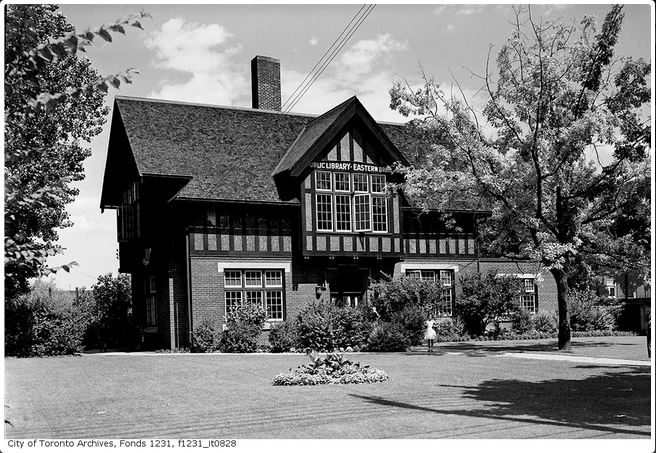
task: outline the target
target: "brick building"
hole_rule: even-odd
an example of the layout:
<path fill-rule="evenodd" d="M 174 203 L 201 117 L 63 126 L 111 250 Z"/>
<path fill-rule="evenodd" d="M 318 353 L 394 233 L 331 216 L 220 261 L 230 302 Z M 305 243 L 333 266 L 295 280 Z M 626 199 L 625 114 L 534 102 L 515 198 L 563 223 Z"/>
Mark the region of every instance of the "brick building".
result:
<path fill-rule="evenodd" d="M 441 280 L 445 284 L 443 316 L 448 316 L 458 292 L 458 274 L 492 269 L 524 280 L 523 306 L 531 310 L 556 310 L 555 284 L 549 272 L 539 273 L 537 264 L 479 257 L 475 224 L 491 213 L 469 202 L 450 209 L 458 228 L 447 227 L 436 212 L 420 213 L 402 193 L 387 193 L 386 184 L 400 181 L 389 169 L 396 162 L 415 163 L 419 151 L 427 145 L 421 135 L 402 125 L 376 122 L 355 96 L 318 116 L 280 113 L 280 66 L 277 60 L 259 56 L 252 60 L 253 109 L 222 107 L 123 97 L 115 99 L 100 209 L 116 209 L 121 272 L 132 274 L 134 311 L 151 347 L 175 348 L 189 345 L 192 329 L 204 318 L 223 320 L 230 307 L 244 303 L 260 303 L 269 313 L 269 324 L 293 318 L 307 303 L 320 297 L 351 305 L 366 303 L 368 282 L 389 275 Z"/>

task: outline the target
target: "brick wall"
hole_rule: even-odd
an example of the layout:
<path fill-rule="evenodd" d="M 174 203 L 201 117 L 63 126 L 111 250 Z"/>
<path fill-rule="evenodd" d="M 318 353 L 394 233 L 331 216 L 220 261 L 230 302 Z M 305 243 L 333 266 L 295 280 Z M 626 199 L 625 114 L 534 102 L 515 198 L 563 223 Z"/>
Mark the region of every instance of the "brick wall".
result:
<path fill-rule="evenodd" d="M 252 108 L 281 111 L 280 65 L 280 61 L 269 57 L 257 56 L 251 60 L 252 106 Z"/>

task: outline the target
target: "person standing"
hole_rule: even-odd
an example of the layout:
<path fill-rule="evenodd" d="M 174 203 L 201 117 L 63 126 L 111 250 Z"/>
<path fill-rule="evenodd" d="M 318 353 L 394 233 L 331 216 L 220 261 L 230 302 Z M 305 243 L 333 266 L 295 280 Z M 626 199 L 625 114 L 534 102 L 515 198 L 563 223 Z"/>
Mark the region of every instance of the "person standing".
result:
<path fill-rule="evenodd" d="M 427 341 L 428 352 L 433 352 L 434 340 L 436 339 L 437 335 L 433 327 L 436 321 L 430 315 L 429 318 L 426 322 L 425 320 L 426 330 L 423 338 Z"/>

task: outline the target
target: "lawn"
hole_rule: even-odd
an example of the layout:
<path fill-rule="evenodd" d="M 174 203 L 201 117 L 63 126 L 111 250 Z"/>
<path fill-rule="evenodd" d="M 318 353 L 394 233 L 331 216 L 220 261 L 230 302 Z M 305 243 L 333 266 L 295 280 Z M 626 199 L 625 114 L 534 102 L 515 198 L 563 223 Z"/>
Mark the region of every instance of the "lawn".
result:
<path fill-rule="evenodd" d="M 307 361 L 304 355 L 128 355 L 95 355 L 34 359 L 5 359 L 5 392 L 6 416 L 13 425 L 5 428 L 5 438 L 470 438 L 650 438 L 650 368 L 643 366 L 617 366 L 549 360 L 536 360 L 504 355 L 501 345 L 476 343 L 467 345 L 439 345 L 435 354 L 420 352 L 352 355 L 353 359 L 386 371 L 391 379 L 384 383 L 309 387 L 275 387 L 271 384 L 273 376 Z M 646 360 L 644 337 L 576 339 L 574 353 L 594 357 L 614 357 Z M 553 342 L 543 341 L 503 342 L 509 352 L 554 353 Z"/>

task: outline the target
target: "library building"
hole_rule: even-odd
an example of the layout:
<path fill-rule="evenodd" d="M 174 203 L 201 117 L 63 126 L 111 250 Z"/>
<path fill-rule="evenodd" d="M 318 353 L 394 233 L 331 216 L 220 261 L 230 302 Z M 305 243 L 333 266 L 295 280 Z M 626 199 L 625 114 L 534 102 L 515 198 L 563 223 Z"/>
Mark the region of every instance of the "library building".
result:
<path fill-rule="evenodd" d="M 448 209 L 458 228 L 447 227 L 438 211 L 421 212 L 402 192 L 389 190 L 388 183 L 399 183 L 402 176 L 391 171 L 395 163 L 416 164 L 417 153 L 431 146 L 421 134 L 401 124 L 377 122 L 356 97 L 336 101 L 336 107 L 317 115 L 281 113 L 280 61 L 259 55 L 251 61 L 252 108 L 226 107 L 117 96 L 114 102 L 100 208 L 116 210 L 120 271 L 131 274 L 135 318 L 144 331 L 145 347 L 174 349 L 189 346 L 193 327 L 205 318 L 224 322 L 226 313 L 239 304 L 258 304 L 265 308 L 269 318 L 265 328 L 296 316 L 308 304 L 319 299 L 354 306 L 367 303 L 369 282 L 383 278 L 404 276 L 443 282 L 443 307 L 439 316 L 449 316 L 459 295 L 458 278 L 463 273 L 493 271 L 515 276 L 523 281 L 522 306 L 531 311 L 556 311 L 556 285 L 549 272 L 540 272 L 537 263 L 479 256 L 475 225 L 492 214 L 470 202 Z"/>

